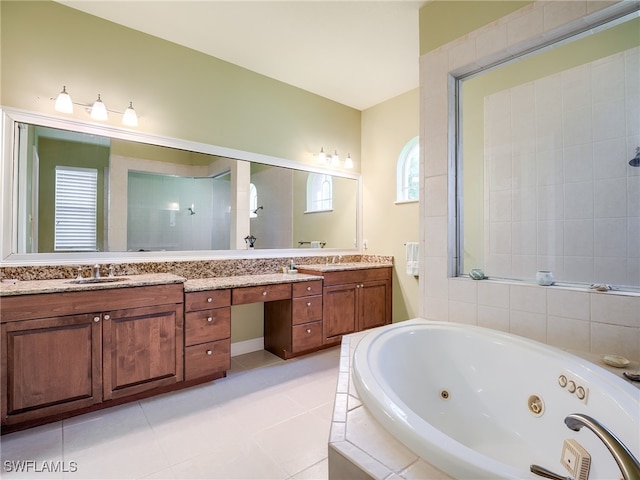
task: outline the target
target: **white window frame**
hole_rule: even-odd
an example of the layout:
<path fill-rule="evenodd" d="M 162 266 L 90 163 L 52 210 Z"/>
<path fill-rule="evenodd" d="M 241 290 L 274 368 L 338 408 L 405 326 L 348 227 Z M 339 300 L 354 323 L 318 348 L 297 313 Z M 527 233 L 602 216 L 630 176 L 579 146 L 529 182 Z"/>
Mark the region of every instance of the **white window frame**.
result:
<path fill-rule="evenodd" d="M 256 218 L 257 216 L 258 201 L 257 190 L 256 186 L 252 183 L 250 183 L 249 192 L 249 218 Z"/>
<path fill-rule="evenodd" d="M 415 182 L 419 177 L 419 137 L 417 136 L 407 142 L 403 148 L 397 160 L 397 165 L 396 182 L 397 186 L 396 203 L 414 202 L 419 201 L 419 191 L 415 191 L 415 196 L 411 196 L 411 183 Z M 414 162 L 418 170 L 415 176 L 411 177 L 411 167 Z"/>
<path fill-rule="evenodd" d="M 312 213 L 332 211 L 332 201 L 333 189 L 332 176 L 324 173 L 308 173 L 306 193 L 307 204 L 305 213 Z"/>

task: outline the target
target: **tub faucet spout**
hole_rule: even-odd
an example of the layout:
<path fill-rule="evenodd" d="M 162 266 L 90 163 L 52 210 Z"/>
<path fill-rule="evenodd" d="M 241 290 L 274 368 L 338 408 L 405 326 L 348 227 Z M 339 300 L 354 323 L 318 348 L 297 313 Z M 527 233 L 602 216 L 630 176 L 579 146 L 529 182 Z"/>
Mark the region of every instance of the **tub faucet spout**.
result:
<path fill-rule="evenodd" d="M 574 431 L 578 431 L 584 426 L 591 430 L 605 445 L 613 456 L 620 469 L 625 480 L 640 480 L 640 463 L 632 454 L 629 450 L 615 435 L 599 422 L 591 417 L 583 414 L 570 414 L 564 420 L 567 427 Z"/>

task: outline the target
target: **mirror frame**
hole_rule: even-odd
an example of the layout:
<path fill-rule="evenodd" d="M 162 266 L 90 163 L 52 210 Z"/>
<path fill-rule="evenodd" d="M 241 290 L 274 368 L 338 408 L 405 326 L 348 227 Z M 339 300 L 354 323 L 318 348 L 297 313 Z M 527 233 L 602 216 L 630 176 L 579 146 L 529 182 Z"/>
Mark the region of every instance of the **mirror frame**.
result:
<path fill-rule="evenodd" d="M 0 153 L 0 183 L 2 190 L 0 197 L 0 266 L 16 266 L 116 262 L 151 262 L 223 259 L 261 257 L 274 258 L 294 256 L 325 256 L 324 252 L 354 254 L 362 254 L 362 177 L 360 173 L 337 170 L 267 155 L 204 143 L 140 132 L 112 126 L 90 123 L 0 106 L 2 113 L 2 149 Z M 352 249 L 331 248 L 318 250 L 310 248 L 235 250 L 156 251 L 148 252 L 84 252 L 62 253 L 17 253 L 18 204 L 17 199 L 18 174 L 14 160 L 18 150 L 14 133 L 18 122 L 108 137 L 117 139 L 173 148 L 314 173 L 323 173 L 356 181 L 357 206 L 356 211 L 356 247 Z"/>

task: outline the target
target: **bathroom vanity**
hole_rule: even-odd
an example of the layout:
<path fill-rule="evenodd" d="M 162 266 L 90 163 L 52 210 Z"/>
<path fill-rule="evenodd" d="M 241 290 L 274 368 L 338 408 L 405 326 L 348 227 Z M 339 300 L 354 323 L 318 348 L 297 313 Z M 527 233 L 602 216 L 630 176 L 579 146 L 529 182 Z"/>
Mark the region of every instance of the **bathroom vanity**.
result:
<path fill-rule="evenodd" d="M 350 263 L 300 266 L 297 274 L 250 274 L 187 279 L 178 275 L 159 273 L 76 281 L 67 279 L 3 282 L 0 288 L 0 350 L 2 434 L 9 432 L 224 377 L 231 366 L 231 306 L 253 303 L 264 303 L 264 348 L 285 360 L 336 345 L 343 335 L 391 322 L 391 264 Z"/>
<path fill-rule="evenodd" d="M 84 285 L 70 284 L 68 280 L 53 280 L 21 282 L 19 295 L 2 295 L 0 314 L 1 342 L 2 426 L 36 424 L 41 420 L 105 403 L 110 404 L 151 391 L 172 386 L 183 380 L 183 279 L 176 275 L 139 275 L 133 280 L 110 283 Z"/>

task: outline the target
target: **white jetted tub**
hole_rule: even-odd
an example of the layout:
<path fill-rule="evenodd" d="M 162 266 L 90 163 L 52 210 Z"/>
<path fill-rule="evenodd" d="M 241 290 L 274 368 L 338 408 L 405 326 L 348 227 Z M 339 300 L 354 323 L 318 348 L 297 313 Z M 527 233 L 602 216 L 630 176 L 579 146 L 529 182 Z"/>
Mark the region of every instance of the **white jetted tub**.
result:
<path fill-rule="evenodd" d="M 518 336 L 474 326 L 417 319 L 376 329 L 362 338 L 355 351 L 353 361 L 353 381 L 363 402 L 378 421 L 400 441 L 425 460 L 457 479 L 542 478 L 530 472 L 530 465 L 536 465 L 560 475 L 580 479 L 588 478 L 614 480 L 622 478 L 621 470 L 613 455 L 591 426 L 574 431 L 565 424 L 566 417 L 573 414 L 586 415 L 615 435 L 631 455 L 631 473 L 640 475 L 637 462 L 640 450 L 640 389 L 603 368 L 564 351 Z"/>

